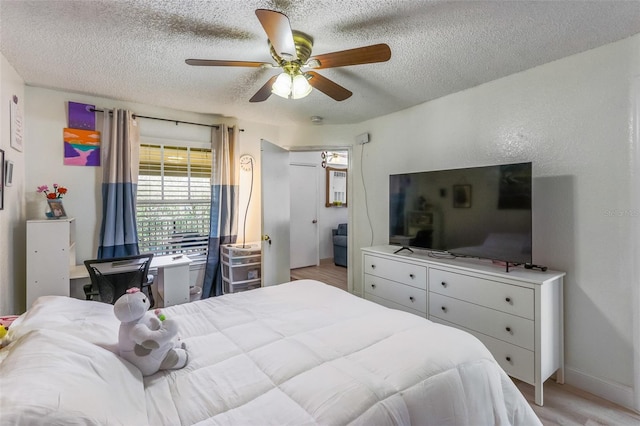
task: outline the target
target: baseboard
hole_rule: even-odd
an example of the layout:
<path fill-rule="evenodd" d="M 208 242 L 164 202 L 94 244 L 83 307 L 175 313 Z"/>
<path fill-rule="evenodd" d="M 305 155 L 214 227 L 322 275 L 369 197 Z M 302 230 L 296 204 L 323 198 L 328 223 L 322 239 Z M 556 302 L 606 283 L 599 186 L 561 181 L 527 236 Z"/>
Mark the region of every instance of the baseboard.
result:
<path fill-rule="evenodd" d="M 601 379 L 571 368 L 565 368 L 565 383 L 566 383 L 588 392 L 629 409 L 635 412 L 634 403 L 634 395 L 632 387 Z"/>

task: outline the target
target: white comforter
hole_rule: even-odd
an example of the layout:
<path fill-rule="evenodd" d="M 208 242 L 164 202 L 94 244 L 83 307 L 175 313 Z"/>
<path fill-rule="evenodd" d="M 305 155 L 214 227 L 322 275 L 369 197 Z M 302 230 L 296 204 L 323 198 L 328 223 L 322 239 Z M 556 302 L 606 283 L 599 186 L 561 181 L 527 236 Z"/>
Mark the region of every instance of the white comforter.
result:
<path fill-rule="evenodd" d="M 186 368 L 143 377 L 138 369 L 117 355 L 118 324 L 111 305 L 56 296 L 40 297 L 30 310 L 13 323 L 0 355 L 0 425 L 85 425 L 242 425 L 473 425 L 540 424 L 529 405 L 483 345 L 471 335 L 404 312 L 388 309 L 316 281 L 297 281 L 291 283 L 165 308 L 165 315 L 177 319 L 189 358 Z"/>
<path fill-rule="evenodd" d="M 302 425 L 311 424 L 334 425 L 352 424 L 371 425 L 466 425 L 541 424 L 531 408 L 485 347 L 471 335 L 404 312 L 388 309 L 318 282 L 303 280 L 173 307 L 165 309 L 165 315 L 179 320 L 182 339 L 189 354 L 189 363 L 184 369 L 160 373 L 144 378 L 147 414 L 151 425 Z"/>

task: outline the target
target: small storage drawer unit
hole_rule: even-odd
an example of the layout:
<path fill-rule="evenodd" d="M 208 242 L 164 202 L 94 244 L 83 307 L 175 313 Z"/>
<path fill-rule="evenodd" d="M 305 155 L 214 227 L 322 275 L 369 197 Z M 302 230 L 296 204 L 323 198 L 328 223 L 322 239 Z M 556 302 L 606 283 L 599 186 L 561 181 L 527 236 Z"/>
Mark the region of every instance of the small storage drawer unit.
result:
<path fill-rule="evenodd" d="M 234 245 L 230 244 L 221 246 L 221 252 L 223 288 L 223 293 L 231 293 L 253 289 L 261 286 L 261 252 L 260 243 L 252 243 L 243 245 Z"/>
<path fill-rule="evenodd" d="M 413 252 L 404 251 L 396 254 L 397 248 L 389 245 L 362 249 L 363 259 L 363 289 L 365 298 L 392 308 L 406 310 L 426 317 L 433 321 L 461 329 L 471 333 L 484 343 L 496 360 L 509 375 L 535 386 L 535 403 L 543 405 L 543 382 L 555 372 L 558 383 L 564 383 L 563 289 L 564 272 L 527 270 L 521 267 L 512 267 L 508 273 L 503 267 L 494 265 L 489 261 L 474 259 L 440 259 L 430 256 L 429 251 L 417 250 Z"/>
<path fill-rule="evenodd" d="M 427 317 L 427 297 L 426 266 L 404 262 L 400 262 L 376 256 L 364 255 L 363 259 L 365 272 L 364 277 L 364 286 L 365 298 L 391 308 L 403 310 L 423 317 Z"/>

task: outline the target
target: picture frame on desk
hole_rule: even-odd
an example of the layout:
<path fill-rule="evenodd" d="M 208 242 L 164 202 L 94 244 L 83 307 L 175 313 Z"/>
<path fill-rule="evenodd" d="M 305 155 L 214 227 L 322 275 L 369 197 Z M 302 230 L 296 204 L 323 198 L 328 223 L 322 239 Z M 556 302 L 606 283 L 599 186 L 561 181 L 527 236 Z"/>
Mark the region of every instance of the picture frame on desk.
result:
<path fill-rule="evenodd" d="M 63 206 L 62 200 L 58 199 L 47 199 L 48 204 L 51 211 L 51 216 L 47 215 L 48 218 L 53 219 L 66 218 L 67 216 Z"/>

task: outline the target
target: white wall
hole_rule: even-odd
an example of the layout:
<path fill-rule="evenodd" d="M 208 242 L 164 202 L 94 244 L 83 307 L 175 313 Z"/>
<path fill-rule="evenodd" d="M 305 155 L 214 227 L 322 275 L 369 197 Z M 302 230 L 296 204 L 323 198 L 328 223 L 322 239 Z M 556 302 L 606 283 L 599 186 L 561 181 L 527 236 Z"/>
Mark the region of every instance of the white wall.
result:
<path fill-rule="evenodd" d="M 567 381 L 631 408 L 633 375 L 632 296 L 638 293 L 637 276 L 630 271 L 638 259 L 631 257 L 632 240 L 639 240 L 637 216 L 630 215 L 630 196 L 640 189 L 632 179 L 639 171 L 630 154 L 640 149 L 634 139 L 630 87 L 632 78 L 640 75 L 640 35 L 551 63 L 402 111 L 355 125 L 286 127 L 238 123 L 247 130 L 241 136 L 241 149 L 259 159 L 259 139 L 264 138 L 282 146 L 354 146 L 349 183 L 350 200 L 349 215 L 351 252 L 349 273 L 356 294 L 362 293 L 360 247 L 388 242 L 388 174 L 412 170 L 426 170 L 530 160 L 534 161 L 534 262 L 567 272 L 565 284 L 565 317 Z M 88 101 L 95 98 L 67 94 L 57 95 L 29 87 L 27 94 L 26 149 L 34 149 L 61 165 L 61 130 L 64 126 L 64 101 Z M 70 178 L 68 210 L 77 216 L 95 216 L 95 177 L 82 170 L 72 175 L 51 173 L 50 163 L 30 163 L 33 151 L 28 152 L 26 193 L 45 180 Z M 23 258 L 0 254 L 0 266 L 14 264 L 13 285 L 2 284 L 2 306 L 16 307 L 13 302 L 5 302 L 12 291 L 23 294 Z M 21 81 L 2 59 L 2 98 L 6 98 L 6 85 L 20 91 Z M 252 204 L 248 228 L 259 238 L 260 200 Z M 363 146 L 355 145 L 355 136 L 366 131 L 371 134 L 371 143 Z M 90 190 L 80 203 L 71 200 L 75 191 Z M 7 229 L 5 211 L 0 213 L 3 236 Z M 0 106 L 3 129 L 6 125 L 6 106 Z M 122 103 L 103 100 L 99 106 L 118 106 Z M 151 107 L 137 113 L 162 114 Z M 3 130 L 2 147 L 7 151 L 8 142 Z M 83 225 L 85 231 L 94 236 L 95 229 Z M 12 221 L 13 226 L 21 226 L 21 219 Z M 24 243 L 14 242 L 11 250 Z"/>
<path fill-rule="evenodd" d="M 102 167 L 69 166 L 63 165 L 63 148 L 62 133 L 67 124 L 67 102 L 72 101 L 92 104 L 99 108 L 127 108 L 141 115 L 173 118 L 186 121 L 209 123 L 213 123 L 213 117 L 204 115 L 174 111 L 101 98 L 34 87 L 26 87 L 26 95 L 29 101 L 26 111 L 28 123 L 26 130 L 26 146 L 25 150 L 27 167 L 26 187 L 27 219 L 44 218 L 45 202 L 44 197 L 35 191 L 37 186 L 45 184 L 50 186 L 54 183 L 66 186 L 68 191 L 63 200 L 67 215 L 75 217 L 77 238 L 76 253 L 78 263 L 95 257 L 97 253 L 102 204 L 101 197 Z M 183 125 L 140 118 L 139 123 L 142 141 L 146 136 L 164 138 L 203 141 L 210 141 L 210 129 L 202 126 Z M 98 131 L 102 128 L 102 113 L 96 113 Z"/>
<path fill-rule="evenodd" d="M 627 406 L 632 407 L 633 357 L 633 288 L 638 286 L 631 273 L 636 260 L 629 254 L 630 240 L 640 236 L 632 233 L 632 222 L 640 219 L 631 213 L 630 193 L 640 190 L 632 186 L 631 176 L 639 172 L 630 157 L 638 148 L 632 134 L 631 80 L 640 73 L 640 35 L 554 62 L 396 113 L 346 128 L 342 135 L 345 141 L 364 130 L 371 133 L 371 143 L 364 146 L 363 163 L 359 161 L 361 146 L 354 147 L 354 198 L 351 231 L 355 233 L 354 247 L 386 243 L 388 236 L 388 174 L 401 172 L 494 164 L 532 160 L 534 164 L 533 262 L 568 272 L 565 283 L 565 313 L 567 381 Z M 333 130 L 325 127 L 305 135 L 308 129 L 292 131 L 290 141 L 315 139 L 313 145 L 335 140 Z M 361 293 L 361 259 L 355 255 L 352 269 L 355 293 Z M 369 200 L 365 205 L 362 172 Z M 369 217 L 373 228 L 373 238 L 368 228 Z"/>
<path fill-rule="evenodd" d="M 5 62 L 3 57 L 2 94 L 5 99 L 5 85 L 11 93 L 19 91 L 18 96 L 26 97 L 24 154 L 10 153 L 16 163 L 17 181 L 10 191 L 17 202 L 11 204 L 13 210 L 20 206 L 14 220 L 9 221 L 7 235 L 17 235 L 10 250 L 3 249 L 0 262 L 3 280 L 0 287 L 2 298 L 0 304 L 3 313 L 20 313 L 25 310 L 24 299 L 26 275 L 25 267 L 24 220 L 44 217 L 45 205 L 44 197 L 35 191 L 38 185 L 57 183 L 68 187 L 69 191 L 63 199 L 67 214 L 76 218 L 76 251 L 77 263 L 96 256 L 100 229 L 102 203 L 101 198 L 102 171 L 100 167 L 63 166 L 63 152 L 62 131 L 67 125 L 67 101 L 90 103 L 100 108 L 127 108 L 140 115 L 209 124 L 225 123 L 246 129 L 239 136 L 239 154 L 250 153 L 257 159 L 256 172 L 260 177 L 260 137 L 276 139 L 278 132 L 277 127 L 225 118 L 207 114 L 199 114 L 91 96 L 34 87 L 21 88 L 19 77 L 15 74 L 18 84 L 13 84 L 9 71 L 5 71 Z M 139 122 L 142 141 L 147 137 L 204 141 L 210 141 L 209 128 L 140 118 Z M 247 240 L 258 241 L 260 236 L 260 183 L 258 179 L 254 189 L 247 222 Z M 248 195 L 248 187 L 241 174 L 240 204 L 245 205 Z M 5 274 L 4 261 L 13 267 L 12 276 Z M 0 211 L 0 226 L 5 227 L 5 211 Z M 3 131 L 2 148 L 8 153 L 8 136 L 5 142 Z M 201 279 L 200 275 L 192 273 L 192 280 Z M 3 122 L 8 115 L 3 108 Z M 97 119 L 101 123 L 102 114 L 98 112 Z M 14 301 L 12 292 L 20 296 Z"/>
<path fill-rule="evenodd" d="M 5 315 L 21 313 L 26 299 L 24 284 L 26 277 L 25 264 L 26 260 L 25 251 L 25 204 L 24 200 L 25 188 L 25 154 L 11 147 L 10 142 L 10 118 L 9 103 L 14 95 L 18 96 L 18 105 L 24 116 L 26 100 L 24 94 L 24 82 L 4 56 L 0 54 L 0 147 L 5 153 L 5 160 L 10 160 L 14 162 L 13 185 L 4 189 L 4 209 L 0 211 L 0 276 L 0 313 Z"/>
<path fill-rule="evenodd" d="M 290 154 L 290 163 L 315 164 L 318 175 L 316 180 L 318 197 L 318 204 L 317 209 L 318 213 L 319 251 L 319 259 L 333 258 L 333 242 L 331 229 L 336 228 L 339 223 L 348 223 L 348 212 L 347 208 L 325 207 L 326 191 L 326 169 L 321 167 L 322 159 L 320 155 L 322 151 L 292 151 Z M 297 200 L 291 200 L 292 204 Z"/>

